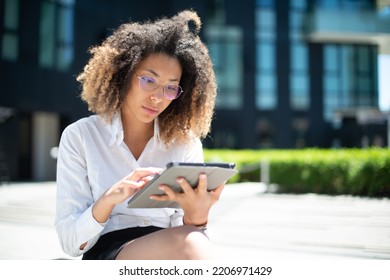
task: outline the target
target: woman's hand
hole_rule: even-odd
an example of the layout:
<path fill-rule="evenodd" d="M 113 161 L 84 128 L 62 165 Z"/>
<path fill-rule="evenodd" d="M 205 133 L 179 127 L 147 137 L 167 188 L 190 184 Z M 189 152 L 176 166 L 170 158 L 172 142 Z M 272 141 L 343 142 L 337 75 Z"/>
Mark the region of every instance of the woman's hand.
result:
<path fill-rule="evenodd" d="M 177 202 L 184 211 L 184 215 L 183 220 L 184 224 L 193 225 L 202 225 L 207 223 L 210 209 L 218 200 L 225 185 L 222 185 L 211 191 L 207 191 L 207 177 L 204 173 L 199 176 L 199 181 L 198 185 L 195 189 L 183 178 L 178 178 L 177 181 L 183 190 L 183 193 L 174 192 L 168 185 L 160 185 L 159 188 L 165 192 L 165 195 L 152 195 L 151 198 L 158 201 L 164 201 L 169 200 Z"/>
<path fill-rule="evenodd" d="M 162 169 L 158 168 L 139 168 L 132 172 L 121 180 L 116 183 L 105 192 L 101 196 L 95 203 L 92 209 L 93 216 L 98 222 L 103 223 L 107 221 L 115 205 L 120 204 L 147 184 L 156 174 L 160 173 Z"/>
<path fill-rule="evenodd" d="M 134 171 L 121 180 L 115 184 L 102 195 L 105 196 L 106 200 L 115 205 L 121 203 L 147 184 L 156 174 L 160 173 L 162 169 L 158 168 L 139 168 Z"/>

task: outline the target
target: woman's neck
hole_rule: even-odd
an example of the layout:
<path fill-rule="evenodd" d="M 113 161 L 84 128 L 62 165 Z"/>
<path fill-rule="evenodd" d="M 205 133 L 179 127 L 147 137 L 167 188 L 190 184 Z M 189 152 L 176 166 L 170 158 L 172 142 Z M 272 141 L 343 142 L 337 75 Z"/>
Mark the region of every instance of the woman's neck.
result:
<path fill-rule="evenodd" d="M 149 140 L 153 137 L 154 133 L 154 122 L 148 123 L 143 123 L 135 118 L 131 118 L 122 113 L 121 115 L 124 134 L 124 141 L 137 161 L 144 149 Z"/>

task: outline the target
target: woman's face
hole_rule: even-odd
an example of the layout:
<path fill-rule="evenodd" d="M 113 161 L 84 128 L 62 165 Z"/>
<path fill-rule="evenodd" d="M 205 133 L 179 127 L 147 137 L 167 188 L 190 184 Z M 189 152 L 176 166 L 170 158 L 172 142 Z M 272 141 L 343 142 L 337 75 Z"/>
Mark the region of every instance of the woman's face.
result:
<path fill-rule="evenodd" d="M 131 78 L 131 85 L 124 102 L 123 110 L 127 111 L 126 116 L 130 114 L 132 118 L 134 117 L 143 123 L 150 123 L 169 106 L 172 101 L 166 98 L 164 94 L 164 85 L 179 85 L 182 73 L 182 69 L 179 61 L 175 58 L 162 53 L 156 53 L 150 55 L 142 61 L 140 62 Z M 141 77 L 144 77 L 142 82 L 143 84 L 154 81 L 158 84 L 158 87 L 152 90 L 146 90 L 140 86 L 140 81 Z"/>

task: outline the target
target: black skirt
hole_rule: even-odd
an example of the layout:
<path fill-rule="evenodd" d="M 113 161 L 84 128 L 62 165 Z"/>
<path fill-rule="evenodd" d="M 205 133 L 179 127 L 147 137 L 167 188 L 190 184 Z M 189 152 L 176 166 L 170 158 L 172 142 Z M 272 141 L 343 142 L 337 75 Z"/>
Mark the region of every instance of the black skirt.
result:
<path fill-rule="evenodd" d="M 111 232 L 105 234 L 100 237 L 95 245 L 83 254 L 82 260 L 114 260 L 122 248 L 124 244 L 130 241 L 143 236 L 154 232 L 163 229 L 163 228 L 151 226 L 146 227 L 137 227 L 124 229 Z"/>

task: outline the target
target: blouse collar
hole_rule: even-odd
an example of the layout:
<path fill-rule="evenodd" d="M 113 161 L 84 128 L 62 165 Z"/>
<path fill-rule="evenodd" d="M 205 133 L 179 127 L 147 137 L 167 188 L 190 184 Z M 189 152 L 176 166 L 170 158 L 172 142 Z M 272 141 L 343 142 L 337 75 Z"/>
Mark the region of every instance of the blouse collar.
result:
<path fill-rule="evenodd" d="M 110 124 L 111 136 L 109 143 L 110 147 L 111 146 L 116 143 L 118 146 L 123 142 L 124 138 L 124 132 L 120 113 L 118 111 L 114 116 Z M 160 134 L 160 130 L 158 122 L 158 118 L 155 118 L 154 123 L 154 128 L 153 143 L 154 141 L 153 147 L 154 147 L 159 143 L 161 143 Z"/>

